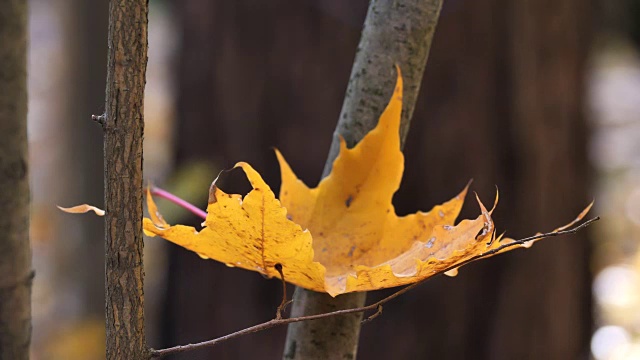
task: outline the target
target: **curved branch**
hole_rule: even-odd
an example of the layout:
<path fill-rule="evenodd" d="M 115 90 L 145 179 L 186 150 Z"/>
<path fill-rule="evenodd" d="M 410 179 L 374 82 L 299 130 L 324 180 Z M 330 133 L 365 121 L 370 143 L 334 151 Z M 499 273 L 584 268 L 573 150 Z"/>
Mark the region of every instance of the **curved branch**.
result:
<path fill-rule="evenodd" d="M 281 306 L 279 306 L 276 318 L 217 338 L 193 344 L 181 345 L 159 350 L 151 349 L 151 358 L 158 358 L 172 354 L 195 350 L 213 346 L 225 341 L 253 333 L 269 329 L 277 326 L 338 316 L 375 310 L 376 312 L 362 322 L 367 322 L 372 320 L 382 313 L 382 305 L 404 294 L 436 276 L 478 260 L 492 256 L 497 254 L 503 250 L 512 247 L 522 245 L 527 242 L 547 237 L 552 237 L 575 233 L 600 219 L 599 216 L 586 221 L 582 224 L 571 229 L 554 232 L 540 234 L 518 240 L 504 245 L 451 266 L 432 276 L 423 280 L 407 286 L 388 296 L 374 303 L 365 306 L 313 315 L 288 318 L 280 318 L 280 312 L 282 305 L 287 303 L 286 298 L 286 290 Z"/>

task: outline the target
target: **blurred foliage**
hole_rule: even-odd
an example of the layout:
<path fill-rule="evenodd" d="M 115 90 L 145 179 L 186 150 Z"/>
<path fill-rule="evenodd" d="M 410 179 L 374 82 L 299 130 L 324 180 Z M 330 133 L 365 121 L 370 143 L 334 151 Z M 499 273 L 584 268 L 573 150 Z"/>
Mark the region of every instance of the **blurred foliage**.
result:
<path fill-rule="evenodd" d="M 212 163 L 204 161 L 191 161 L 176 168 L 175 172 L 171 174 L 163 184 L 158 184 L 164 189 L 192 204 L 200 204 L 202 209 L 206 208 L 206 203 L 208 196 L 208 190 L 217 173 L 217 169 Z M 191 214 L 185 209 L 171 202 L 164 199 L 157 199 L 157 205 L 163 209 L 163 215 L 169 223 L 176 223 L 183 220 Z"/>
<path fill-rule="evenodd" d="M 593 285 L 597 329 L 593 335 L 591 345 L 592 355 L 598 360 L 628 360 L 640 358 L 640 146 L 640 57 L 640 53 L 630 38 L 619 32 L 606 32 L 601 34 L 593 52 L 592 65 L 590 76 L 590 102 L 593 131 L 591 158 L 596 170 L 596 201 L 599 213 L 603 219 L 594 229 L 596 233 L 593 260 L 595 277 Z"/>
<path fill-rule="evenodd" d="M 105 347 L 105 327 L 102 319 L 85 319 L 79 322 L 69 325 L 60 329 L 50 338 L 45 346 L 45 352 L 47 355 L 43 357 L 33 357 L 34 360 L 68 360 L 72 359 L 93 360 L 97 360 L 104 359 Z"/>

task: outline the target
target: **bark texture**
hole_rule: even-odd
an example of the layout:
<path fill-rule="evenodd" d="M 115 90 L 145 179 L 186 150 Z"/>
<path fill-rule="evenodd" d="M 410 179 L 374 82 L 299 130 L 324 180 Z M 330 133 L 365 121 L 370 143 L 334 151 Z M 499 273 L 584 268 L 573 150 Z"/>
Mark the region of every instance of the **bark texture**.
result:
<path fill-rule="evenodd" d="M 24 360 L 29 358 L 29 348 L 31 336 L 31 287 L 33 276 L 31 265 L 31 251 L 29 241 L 29 205 L 30 197 L 28 175 L 27 110 L 27 0 L 9 0 L 0 3 L 0 63 L 0 215 L 0 283 L 0 359 Z"/>
<path fill-rule="evenodd" d="M 147 52 L 148 0 L 112 0 L 109 5 L 108 64 L 106 99 L 106 118 L 104 122 L 105 189 L 106 317 L 106 355 L 107 360 L 124 359 L 144 359 L 148 357 L 144 333 L 143 254 L 142 219 L 143 212 L 143 133 L 144 129 L 143 102 L 146 77 Z"/>
<path fill-rule="evenodd" d="M 339 152 L 339 136 L 344 137 L 348 147 L 352 147 L 376 126 L 379 117 L 386 106 L 393 91 L 396 79 L 395 65 L 400 66 L 404 79 L 403 108 L 400 135 L 403 148 L 407 136 L 432 42 L 443 2 L 442 0 L 371 0 L 367 13 L 340 115 L 324 170 L 323 176 L 328 176 L 334 160 Z"/>
<path fill-rule="evenodd" d="M 371 0 L 368 10 L 341 111 L 323 173 L 323 177 L 330 174 L 333 163 L 339 152 L 341 137 L 345 139 L 348 147 L 352 147 L 374 128 L 393 91 L 396 79 L 395 64 L 399 65 L 404 78 L 403 109 L 400 130 L 401 146 L 404 147 L 410 124 L 442 5 L 442 0 Z M 289 324 L 283 359 L 321 359 L 336 358 L 351 359 L 356 358 L 362 313 L 298 323 Z M 296 287 L 293 299 L 292 316 L 309 315 L 349 308 L 363 306 L 366 300 L 366 292 L 345 294 L 334 299 L 327 294 L 319 293 Z"/>

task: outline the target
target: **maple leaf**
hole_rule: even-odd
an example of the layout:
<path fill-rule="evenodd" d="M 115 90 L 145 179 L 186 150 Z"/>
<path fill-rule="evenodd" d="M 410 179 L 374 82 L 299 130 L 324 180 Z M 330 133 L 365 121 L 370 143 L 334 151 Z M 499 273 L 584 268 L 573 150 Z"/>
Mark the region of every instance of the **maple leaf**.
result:
<path fill-rule="evenodd" d="M 281 264 L 286 270 L 286 277 L 288 281 L 313 290 L 322 291 L 325 269 L 320 263 L 313 261 L 312 237 L 309 231 L 304 230 L 297 224 L 287 219 L 286 212 L 271 190 L 258 173 L 249 164 L 241 162 L 235 165 L 245 172 L 253 188 L 246 196 L 225 193 L 214 184 L 210 188 L 206 219 L 202 230 L 198 232 L 193 227 L 180 225 L 171 226 L 166 223 L 159 213 L 148 191 L 147 200 L 150 217 L 144 219 L 143 225 L 146 235 L 157 235 L 197 253 L 203 258 L 210 258 L 234 267 L 238 267 L 259 272 L 269 277 L 280 276 L 274 265 Z"/>
<path fill-rule="evenodd" d="M 150 217 L 143 220 L 146 235 L 158 235 L 200 255 L 233 266 L 259 272 L 269 277 L 280 277 L 276 264 L 282 265 L 286 281 L 311 290 L 326 292 L 332 296 L 355 291 L 368 291 L 414 283 L 448 270 L 448 275 L 456 275 L 458 266 L 482 255 L 504 252 L 514 247 L 503 247 L 515 240 L 495 236 L 495 229 L 491 214 L 476 196 L 480 209 L 478 217 L 455 223 L 463 204 L 468 186 L 451 200 L 428 211 L 404 216 L 397 216 L 391 201 L 400 184 L 404 168 L 404 158 L 400 149 L 399 130 L 402 106 L 402 79 L 399 70 L 396 88 L 376 127 L 352 149 L 347 148 L 344 139 L 340 140 L 340 153 L 334 162 L 331 174 L 323 179 L 316 188 L 311 189 L 298 179 L 280 152 L 275 150 L 281 168 L 282 182 L 279 201 L 257 171 L 245 162 L 235 164 L 244 171 L 253 189 L 244 196 L 225 193 L 213 183 L 210 189 L 207 216 L 200 231 L 192 227 L 180 225 L 171 226 L 163 220 L 149 193 L 147 199 Z M 586 210 L 575 220 L 580 221 Z"/>

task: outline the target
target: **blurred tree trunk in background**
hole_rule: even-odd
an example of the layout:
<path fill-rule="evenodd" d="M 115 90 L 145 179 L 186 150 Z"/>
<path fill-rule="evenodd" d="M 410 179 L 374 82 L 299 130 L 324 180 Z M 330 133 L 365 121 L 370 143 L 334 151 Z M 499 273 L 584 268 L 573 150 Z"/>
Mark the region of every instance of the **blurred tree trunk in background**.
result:
<path fill-rule="evenodd" d="M 395 200 L 399 214 L 425 209 L 451 198 L 473 177 L 473 188 L 490 204 L 498 184 L 502 199 L 495 214 L 498 229 L 516 237 L 552 229 L 569 221 L 587 204 L 588 168 L 586 154 L 586 126 L 582 114 L 583 78 L 590 35 L 589 2 L 571 0 L 537 2 L 530 0 L 493 0 L 486 2 L 455 0 L 445 2 L 406 147 L 406 171 L 402 187 Z M 205 159 L 227 169 L 240 160 L 251 162 L 277 191 L 279 171 L 270 147 L 277 145 L 303 180 L 311 186 L 318 182 L 341 106 L 366 9 L 367 1 L 311 0 L 302 1 L 280 0 L 270 2 L 186 0 L 174 2 L 183 30 L 178 72 L 178 165 L 192 159 Z M 506 359 L 586 359 L 591 325 L 588 244 L 584 232 L 571 238 L 546 240 L 533 248 L 464 268 L 456 279 L 439 277 L 385 307 L 385 314 L 363 328 L 359 352 L 361 358 Z M 190 342 L 222 334 L 271 318 L 279 300 L 279 284 L 249 272 L 231 269 L 172 246 L 170 256 L 163 342 L 167 345 Z M 283 351 L 284 327 L 175 359 L 236 358 L 278 358 Z M 465 212 L 476 215 L 477 208 L 470 196 Z M 388 292 L 371 293 L 370 302 Z M 243 178 L 224 175 L 228 183 Z M 202 208 L 206 203 L 206 189 L 202 190 Z"/>
<path fill-rule="evenodd" d="M 0 294 L 0 359 L 13 359 L 18 360 L 29 359 L 31 335 L 31 294 L 33 274 L 31 267 L 31 251 L 29 239 L 29 213 L 30 205 L 27 129 L 27 108 L 28 104 L 27 81 L 27 0 L 10 0 L 0 3 L 0 75 L 0 215 Z"/>
<path fill-rule="evenodd" d="M 107 0 L 90 1 L 70 0 L 32 0 L 30 4 L 31 28 L 29 89 L 31 93 L 29 114 L 30 156 L 32 163 L 31 185 L 33 194 L 31 235 L 34 248 L 34 264 L 37 274 L 34 289 L 34 356 L 69 358 L 80 351 L 69 344 L 72 334 L 81 333 L 85 343 L 104 344 L 104 244 L 103 219 L 91 216 L 77 217 L 64 214 L 55 208 L 56 204 L 67 206 L 82 203 L 103 204 L 102 131 L 91 119 L 91 115 L 103 112 L 106 67 Z M 94 355 L 84 350 L 81 357 L 89 359 Z M 96 352 L 102 359 L 105 353 L 99 347 Z M 82 349 L 93 349 L 89 346 Z"/>
<path fill-rule="evenodd" d="M 77 201 L 73 203 L 103 204 L 104 200 L 103 173 L 103 157 L 99 146 L 102 141 L 102 129 L 90 119 L 92 114 L 98 115 L 104 113 L 104 90 L 106 86 L 106 77 L 108 6 L 108 0 L 89 1 L 79 0 L 71 0 L 70 8 L 71 12 L 65 39 L 72 39 L 69 43 L 71 56 L 67 58 L 73 70 L 74 77 L 69 98 L 70 125 L 68 130 L 72 145 L 70 166 L 72 173 L 83 175 L 68 178 L 73 184 L 68 185 Z M 75 219 L 77 228 L 80 248 L 74 255 L 76 259 L 73 272 L 74 282 L 80 288 L 83 307 L 81 316 L 104 319 L 104 220 L 96 217 L 83 217 Z M 77 271 L 79 266 L 84 271 Z"/>

